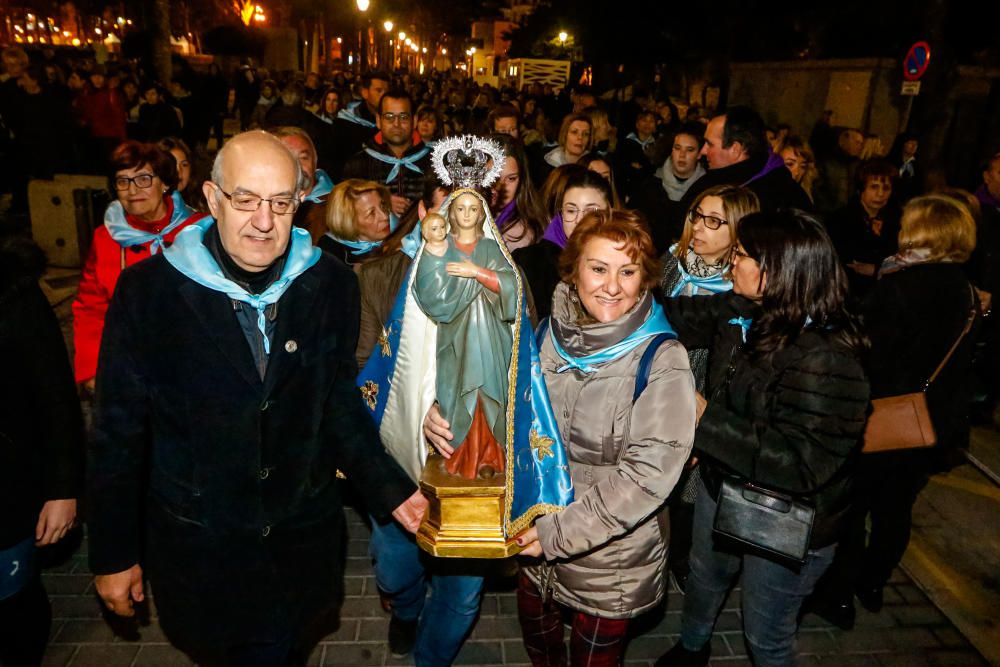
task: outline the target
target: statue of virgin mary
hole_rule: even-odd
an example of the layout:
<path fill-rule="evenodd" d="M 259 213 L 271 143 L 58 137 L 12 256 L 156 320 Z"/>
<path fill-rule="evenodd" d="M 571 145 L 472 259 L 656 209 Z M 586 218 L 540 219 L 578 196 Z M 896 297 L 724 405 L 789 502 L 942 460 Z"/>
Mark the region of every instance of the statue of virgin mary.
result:
<path fill-rule="evenodd" d="M 514 536 L 539 515 L 560 509 L 573 500 L 565 452 L 541 373 L 536 343 L 527 313 L 524 282 L 490 214 L 488 203 L 474 187 L 487 187 L 499 173 L 504 161 L 502 149 L 488 140 L 467 136 L 443 140 L 435 149 L 434 165 L 445 184 L 458 186 L 438 210 L 450 226 L 444 252 L 429 251 L 425 244 L 420 244 L 388 321 L 383 328 L 384 343 L 359 375 L 358 385 L 379 428 L 382 444 L 415 480 L 419 480 L 429 452 L 421 430 L 424 416 L 435 401 L 454 434 L 455 454 L 444 463 L 457 480 L 489 479 L 497 475 L 506 487 L 504 534 Z"/>

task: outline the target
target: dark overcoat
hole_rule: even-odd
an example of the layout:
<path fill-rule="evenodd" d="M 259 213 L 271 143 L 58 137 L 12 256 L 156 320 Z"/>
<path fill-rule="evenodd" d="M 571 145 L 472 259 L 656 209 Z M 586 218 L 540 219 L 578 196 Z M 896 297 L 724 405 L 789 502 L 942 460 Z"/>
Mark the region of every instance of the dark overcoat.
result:
<path fill-rule="evenodd" d="M 342 589 L 344 515 L 336 471 L 343 470 L 352 485 L 363 490 L 369 512 L 383 520 L 416 489 L 386 452 L 354 386 L 359 297 L 356 278 L 348 268 L 326 256 L 295 280 L 278 302 L 267 374 L 261 379 L 229 298 L 180 274 L 161 254 L 124 271 L 109 308 L 99 363 L 94 437 L 89 459 L 90 563 L 95 574 L 120 572 L 139 562 L 151 582 L 162 626 L 172 641 L 184 648 L 211 647 L 287 638 L 332 605 Z"/>

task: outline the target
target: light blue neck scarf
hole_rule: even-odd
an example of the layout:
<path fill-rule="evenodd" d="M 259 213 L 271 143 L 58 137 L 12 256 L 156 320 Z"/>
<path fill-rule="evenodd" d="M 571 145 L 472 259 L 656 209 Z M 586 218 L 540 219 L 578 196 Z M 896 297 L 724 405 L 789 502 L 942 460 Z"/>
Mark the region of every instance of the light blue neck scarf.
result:
<path fill-rule="evenodd" d="M 362 126 L 371 128 L 375 128 L 376 124 L 357 115 L 357 110 L 362 102 L 358 101 L 347 105 L 348 106 L 343 109 L 338 112 L 337 117 Z"/>
<path fill-rule="evenodd" d="M 676 338 L 676 334 L 669 323 L 659 302 L 653 301 L 649 315 L 643 324 L 622 340 L 617 343 L 586 356 L 580 357 L 574 357 L 564 350 L 558 341 L 554 332 L 554 328 L 550 326 L 550 339 L 557 354 L 567 363 L 557 369 L 557 373 L 562 373 L 570 369 L 576 369 L 586 374 L 590 374 L 599 370 L 596 366 L 610 362 L 623 356 L 634 349 L 644 341 L 648 339 L 664 333 Z"/>
<path fill-rule="evenodd" d="M 359 240 L 353 241 L 340 238 L 328 231 L 325 235 L 338 243 L 351 248 L 351 255 L 361 255 L 381 246 L 384 240 L 374 241 L 367 241 Z M 395 214 L 390 212 L 389 219 L 390 235 L 399 226 L 399 219 Z"/>
<path fill-rule="evenodd" d="M 742 341 L 745 343 L 747 339 L 748 332 L 753 322 L 752 318 L 739 317 L 728 320 L 728 324 L 741 327 Z"/>
<path fill-rule="evenodd" d="M 150 243 L 150 253 L 155 256 L 163 247 L 164 237 L 180 226 L 190 217 L 195 214 L 194 210 L 187 206 L 179 192 L 174 191 L 171 197 L 173 209 L 169 223 L 158 233 L 147 232 L 134 227 L 127 222 L 126 216 L 121 202 L 116 200 L 109 205 L 104 216 L 104 223 L 112 239 L 122 247 L 128 247 Z"/>
<path fill-rule="evenodd" d="M 689 285 L 695 288 L 715 294 L 732 290 L 732 282 L 724 277 L 726 270 L 721 271 L 713 276 L 701 277 L 691 275 L 686 269 L 683 262 L 679 258 L 675 258 L 680 276 L 680 280 L 671 292 L 670 297 L 677 297 Z M 677 246 L 675 243 L 668 251 L 672 258 Z"/>
<path fill-rule="evenodd" d="M 640 139 L 637 134 L 638 133 L 633 132 L 627 135 L 626 139 L 632 140 L 639 144 L 645 151 L 646 147 L 655 142 L 655 138 L 652 136 L 648 139 L 644 141 Z"/>
<path fill-rule="evenodd" d="M 414 154 L 400 158 L 379 152 L 367 146 L 364 149 L 367 154 L 375 159 L 384 163 L 394 165 L 385 179 L 385 184 L 388 184 L 397 178 L 400 172 L 400 168 L 404 167 L 419 174 L 423 174 L 422 169 L 415 164 L 430 152 L 430 148 L 426 145 Z"/>
<path fill-rule="evenodd" d="M 314 175 L 315 183 L 312 190 L 303 200 L 315 203 L 322 203 L 324 199 L 333 189 L 333 184 L 331 179 L 324 169 L 317 169 Z"/>
<path fill-rule="evenodd" d="M 270 342 L 266 333 L 265 309 L 269 305 L 277 302 L 297 277 L 316 264 L 323 252 L 312 245 L 310 234 L 304 229 L 292 227 L 289 242 L 291 246 L 281 276 L 259 295 L 252 295 L 239 285 L 226 277 L 213 256 L 203 242 L 205 234 L 216 221 L 211 217 L 207 217 L 181 231 L 170 248 L 164 250 L 164 257 L 177 270 L 195 282 L 210 289 L 224 293 L 231 299 L 247 304 L 258 312 L 257 327 L 263 338 L 265 354 L 270 354 Z"/>

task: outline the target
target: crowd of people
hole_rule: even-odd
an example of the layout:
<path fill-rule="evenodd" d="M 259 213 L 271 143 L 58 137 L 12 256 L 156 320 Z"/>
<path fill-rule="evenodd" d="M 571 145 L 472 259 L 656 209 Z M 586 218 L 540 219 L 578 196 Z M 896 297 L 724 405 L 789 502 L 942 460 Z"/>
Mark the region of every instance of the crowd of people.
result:
<path fill-rule="evenodd" d="M 32 561 L 36 548 L 60 540 L 77 521 L 77 499 L 86 496 L 91 568 L 99 595 L 113 613 L 130 616 L 150 582 L 167 638 L 205 664 L 294 665 L 342 592 L 343 496 L 352 494 L 372 524 L 371 557 L 389 622 L 388 647 L 422 666 L 451 665 L 475 622 L 489 566 L 473 560 L 443 562 L 420 552 L 413 539 L 427 502 L 397 462 L 385 452 L 354 386 L 355 377 L 386 336 L 384 325 L 412 266 L 418 225 L 465 229 L 431 160 L 432 147 L 445 136 L 492 136 L 505 155 L 498 182 L 479 193 L 524 284 L 543 374 L 567 452 L 576 500 L 519 534 L 518 615 L 533 665 L 620 665 L 632 619 L 660 605 L 671 576 L 684 594 L 681 637 L 656 665 L 708 665 L 714 624 L 733 581 L 741 575 L 744 631 L 755 665 L 794 666 L 797 625 L 807 610 L 850 629 L 857 601 L 873 612 L 908 542 L 912 505 L 931 474 L 955 466 L 968 445 L 974 364 L 998 378 L 997 328 L 988 316 L 1000 273 L 1000 151 L 984 156 L 981 186 L 973 193 L 935 182 L 919 154 L 919 136 L 902 133 L 885 156 L 858 130 L 818 122 L 807 139 L 741 105 L 710 113 L 636 90 L 629 103 L 611 105 L 588 88 L 503 90 L 465 80 L 370 71 L 358 76 L 274 75 L 248 65 L 233 73 L 183 71 L 166 87 L 140 80 L 131 68 L 32 62 L 17 48 L 4 50 L 0 105 L 6 151 L 18 160 L 12 207 L 20 206 L 26 180 L 77 167 L 104 171 L 114 198 L 93 236 L 73 308 L 73 365 L 67 364 L 57 324 L 36 285 L 44 260 L 20 237 L 0 246 L 0 338 L 12 364 L 3 383 L 1 497 L 16 516 L 0 524 L 0 564 Z M 724 539 L 715 530 L 725 488 L 763 488 L 809 506 L 814 515 L 801 559 Z M 11 665 L 38 665 L 47 640 L 48 606 L 37 567 L 26 566 L 16 581 L 0 581 L 0 659 Z M 861 453 L 870 400 L 918 391 L 925 392 L 937 440 L 932 448 Z M 422 422 L 427 442 L 446 459 L 454 455 L 452 427 L 434 406 Z M 1000 389 L 988 380 L 978 385 L 986 413 Z M 94 409 L 86 436 L 74 385 Z M 242 133 L 223 138 L 225 115 L 238 117 Z M 567 657 L 562 626 L 568 614 L 573 631 Z"/>

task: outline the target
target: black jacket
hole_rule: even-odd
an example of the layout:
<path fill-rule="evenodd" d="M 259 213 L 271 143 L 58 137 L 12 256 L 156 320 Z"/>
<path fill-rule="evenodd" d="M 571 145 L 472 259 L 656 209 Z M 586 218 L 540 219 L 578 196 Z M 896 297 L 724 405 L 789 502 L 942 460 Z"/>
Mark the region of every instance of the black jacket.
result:
<path fill-rule="evenodd" d="M 853 262 L 872 264 L 878 269 L 885 258 L 894 255 L 898 249 L 898 238 L 900 226 L 900 210 L 890 203 L 878 213 L 883 225 L 879 234 L 874 233 L 867 214 L 858 197 L 854 197 L 848 205 L 830 214 L 826 220 L 827 229 L 842 263 L 847 265 Z M 875 284 L 875 276 L 865 276 L 847 268 L 847 273 L 853 295 L 862 299 Z"/>
<path fill-rule="evenodd" d="M 909 267 L 880 277 L 864 305 L 865 324 L 872 344 L 869 366 L 872 394 L 876 398 L 919 391 L 952 346 L 968 320 L 971 308 L 978 303 L 970 289 L 969 282 L 961 265 L 948 263 L 929 263 Z M 949 454 L 943 450 L 969 447 L 969 408 L 972 397 L 971 361 L 976 333 L 974 328 L 963 340 L 950 360 L 927 392 L 928 407 L 938 442 L 937 448 L 942 456 Z"/>
<path fill-rule="evenodd" d="M 32 242 L 12 238 L 0 241 L 0 349 L 3 359 L 0 377 L 0 533 L 0 551 L 33 535 L 41 507 L 47 500 L 77 498 L 82 491 L 84 446 L 83 424 L 72 371 L 59 324 L 37 281 L 45 265 L 44 256 Z"/>
<path fill-rule="evenodd" d="M 90 565 L 95 573 L 115 573 L 141 562 L 154 587 L 162 626 L 172 640 L 186 649 L 279 638 L 298 629 L 334 602 L 342 588 L 344 523 L 338 469 L 364 494 L 369 512 L 383 520 L 414 491 L 414 485 L 380 446 L 377 432 L 354 385 L 359 308 L 357 281 L 350 269 L 326 256 L 294 281 L 279 301 L 267 372 L 261 380 L 229 298 L 180 274 L 160 254 L 125 271 L 120 278 L 107 315 L 98 370 L 94 436 L 89 459 Z"/>
<path fill-rule="evenodd" d="M 402 196 L 410 199 L 413 205 L 422 197 L 423 193 L 425 176 L 433 172 L 430 151 L 414 164 L 422 173 L 417 172 L 404 166 L 399 167 L 398 173 L 391 182 L 387 182 L 387 177 L 393 169 L 394 165 L 376 159 L 362 149 L 349 159 L 342 172 L 343 179 L 355 178 L 373 181 L 385 185 L 393 195 Z M 373 139 L 364 146 L 380 154 L 391 155 L 386 145 Z M 421 142 L 411 146 L 404 154 L 404 158 L 411 156 L 424 149 L 425 145 Z"/>
<path fill-rule="evenodd" d="M 869 386 L 858 354 L 840 342 L 835 332 L 809 328 L 785 348 L 765 358 L 750 358 L 741 345 L 732 349 L 733 340 L 742 341 L 740 326 L 728 324 L 734 313 L 755 314 L 746 299 L 730 293 L 720 295 L 667 299 L 667 315 L 685 346 L 710 348 L 708 406 L 697 427 L 694 448 L 700 453 L 702 478 L 714 498 L 724 476 L 757 483 L 773 490 L 789 493 L 816 506 L 811 549 L 837 543 L 850 502 L 851 487 L 869 403 Z"/>

